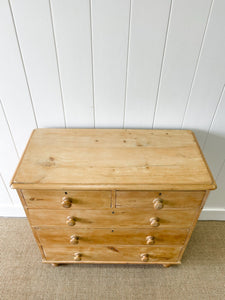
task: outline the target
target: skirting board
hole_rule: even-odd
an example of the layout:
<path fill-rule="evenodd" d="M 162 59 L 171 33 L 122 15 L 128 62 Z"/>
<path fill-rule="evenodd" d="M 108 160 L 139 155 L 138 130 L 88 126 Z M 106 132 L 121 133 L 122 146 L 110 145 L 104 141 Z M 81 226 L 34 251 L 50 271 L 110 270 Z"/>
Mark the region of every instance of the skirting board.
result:
<path fill-rule="evenodd" d="M 199 218 L 199 220 L 212 220 L 225 221 L 225 209 L 203 209 L 203 210 Z M 1 207 L 0 205 L 0 217 L 25 217 L 25 213 L 22 207 Z"/>
<path fill-rule="evenodd" d="M 0 217 L 24 217 L 26 216 L 24 211 L 22 207 L 10 206 L 12 207 L 0 206 Z"/>
<path fill-rule="evenodd" d="M 225 221 L 225 209 L 221 209 L 223 208 L 219 209 L 203 209 L 199 218 L 199 220 L 212 220 Z"/>

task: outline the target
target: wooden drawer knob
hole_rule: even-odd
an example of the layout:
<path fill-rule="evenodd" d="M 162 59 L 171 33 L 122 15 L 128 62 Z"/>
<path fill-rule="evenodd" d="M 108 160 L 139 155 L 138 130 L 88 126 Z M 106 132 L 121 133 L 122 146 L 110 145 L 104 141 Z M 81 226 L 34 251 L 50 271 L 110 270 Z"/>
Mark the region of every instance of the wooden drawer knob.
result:
<path fill-rule="evenodd" d="M 141 261 L 143 262 L 147 262 L 149 259 L 149 255 L 147 254 L 143 254 L 139 255 L 141 256 Z"/>
<path fill-rule="evenodd" d="M 161 220 L 157 217 L 154 217 L 150 218 L 150 225 L 153 227 L 157 227 L 161 224 L 160 223 L 159 221 Z"/>
<path fill-rule="evenodd" d="M 76 261 L 80 261 L 81 259 L 81 253 L 74 253 L 74 260 Z"/>
<path fill-rule="evenodd" d="M 157 198 L 153 200 L 154 208 L 154 209 L 158 210 L 163 208 L 164 204 L 163 205 L 163 200 L 161 198 Z"/>
<path fill-rule="evenodd" d="M 72 235 L 70 238 L 70 243 L 74 245 L 77 244 L 78 244 L 79 240 L 79 236 L 75 235 Z"/>
<path fill-rule="evenodd" d="M 67 219 L 66 224 L 69 226 L 74 226 L 76 224 L 76 220 L 75 217 L 71 216 L 68 216 Z"/>
<path fill-rule="evenodd" d="M 151 236 L 147 236 L 146 239 L 146 243 L 147 245 L 151 245 L 155 244 L 155 237 Z"/>
<path fill-rule="evenodd" d="M 61 203 L 64 208 L 70 208 L 72 204 L 72 199 L 68 197 L 64 197 L 63 196 L 62 201 Z"/>

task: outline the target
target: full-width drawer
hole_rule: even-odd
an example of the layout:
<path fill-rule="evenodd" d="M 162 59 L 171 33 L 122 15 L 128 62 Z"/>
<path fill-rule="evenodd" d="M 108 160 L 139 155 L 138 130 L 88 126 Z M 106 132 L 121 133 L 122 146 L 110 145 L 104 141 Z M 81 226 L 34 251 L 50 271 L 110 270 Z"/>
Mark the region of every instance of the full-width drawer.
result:
<path fill-rule="evenodd" d="M 192 224 L 198 210 L 173 210 L 167 211 L 165 210 L 159 211 L 143 209 L 128 209 L 102 210 L 72 210 L 68 211 L 64 210 L 50 210 L 28 209 L 29 216 L 32 226 L 67 226 L 81 228 L 113 228 L 124 227 L 139 228 L 146 227 L 144 228 L 159 227 L 188 227 Z"/>
<path fill-rule="evenodd" d="M 154 247 L 146 246 L 123 246 L 110 245 L 106 246 L 91 246 L 87 247 L 83 246 L 78 246 L 75 251 L 72 247 L 52 248 L 44 248 L 44 250 L 47 261 L 56 262 L 106 262 L 104 263 L 111 262 L 137 262 L 161 263 L 172 262 L 177 262 L 178 258 L 181 248 L 173 246 L 152 246 Z"/>
<path fill-rule="evenodd" d="M 159 209 L 163 208 L 167 209 L 172 208 L 195 208 L 199 207 L 204 196 L 205 192 L 203 191 L 116 191 L 116 207 L 141 207 Z"/>
<path fill-rule="evenodd" d="M 75 208 L 81 209 L 94 208 L 92 209 L 99 208 L 110 208 L 112 199 L 111 195 L 111 191 L 65 191 L 67 192 L 56 190 L 22 190 L 22 192 L 26 205 L 31 208 L 59 209 L 77 209 Z"/>
<path fill-rule="evenodd" d="M 77 247 L 77 245 L 106 245 L 108 244 L 121 245 L 183 245 L 185 241 L 187 236 L 188 230 L 184 229 L 123 229 L 119 228 L 113 229 L 81 229 L 71 228 L 65 229 L 55 227 L 53 228 L 40 228 L 36 230 L 38 236 L 41 244 L 45 247 L 55 247 L 66 246 Z"/>

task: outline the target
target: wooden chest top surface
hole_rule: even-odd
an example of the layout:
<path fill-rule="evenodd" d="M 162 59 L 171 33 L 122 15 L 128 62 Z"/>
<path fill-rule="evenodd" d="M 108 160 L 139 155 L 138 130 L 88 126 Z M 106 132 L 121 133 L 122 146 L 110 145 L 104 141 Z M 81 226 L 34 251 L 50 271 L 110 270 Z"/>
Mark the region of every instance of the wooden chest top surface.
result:
<path fill-rule="evenodd" d="M 150 190 L 158 189 L 167 190 L 198 190 L 215 189 L 216 185 L 193 133 L 188 130 L 141 130 L 119 129 L 38 129 L 33 131 L 30 139 L 11 182 L 12 188 L 39 189 L 64 189 L 68 188 L 85 189 L 105 189 Z"/>

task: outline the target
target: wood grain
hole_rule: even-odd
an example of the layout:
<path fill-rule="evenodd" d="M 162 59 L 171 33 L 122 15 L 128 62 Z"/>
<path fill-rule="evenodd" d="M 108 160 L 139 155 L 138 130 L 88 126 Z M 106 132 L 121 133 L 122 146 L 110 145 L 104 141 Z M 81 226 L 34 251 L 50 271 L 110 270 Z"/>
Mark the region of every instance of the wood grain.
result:
<path fill-rule="evenodd" d="M 118 187 L 121 185 L 136 185 L 136 190 L 138 185 L 155 185 L 163 187 L 168 186 L 172 189 L 179 189 L 180 184 L 195 190 L 202 189 L 214 189 L 216 186 L 214 180 L 210 174 L 201 153 L 190 131 L 168 130 L 112 130 L 100 129 L 92 130 L 84 129 L 80 130 L 74 129 L 37 129 L 33 135 L 22 162 L 11 182 L 12 186 L 18 188 L 24 187 L 25 182 L 31 188 L 48 188 L 54 186 L 58 188 L 62 186 L 75 185 L 83 186 L 92 185 L 114 185 Z"/>
<path fill-rule="evenodd" d="M 147 237 L 150 236 L 154 237 L 154 245 L 178 245 L 182 246 L 185 242 L 188 231 L 188 229 L 178 229 L 174 228 L 168 229 L 133 229 L 128 228 L 124 229 L 119 228 L 107 229 L 97 229 L 93 228 L 83 229 L 72 228 L 44 227 L 39 227 L 35 229 L 41 243 L 45 247 L 56 247 L 69 246 L 74 247 L 74 245 L 70 243 L 71 236 L 78 236 L 77 242 L 75 248 L 78 244 L 82 246 L 97 245 L 105 245 L 109 244 L 120 245 L 147 245 Z"/>
<path fill-rule="evenodd" d="M 38 246 L 43 260 L 45 260 L 46 259 L 43 247 L 40 242 L 39 237 L 38 239 L 38 235 L 35 229 L 32 227 L 30 218 L 29 217 L 29 213 L 27 208 L 26 207 L 23 196 L 21 192 L 22 191 L 18 189 L 17 192 L 22 204 L 30 226 L 34 237 Z"/>
<path fill-rule="evenodd" d="M 71 201 L 71 206 L 65 210 L 76 209 L 89 209 L 93 208 L 98 209 L 110 208 L 112 199 L 111 191 L 72 191 L 68 190 L 67 192 L 55 190 L 22 190 L 22 193 L 25 200 L 26 205 L 30 208 L 56 209 L 65 209 L 62 205 L 62 200 L 66 195 Z"/>
<path fill-rule="evenodd" d="M 170 210 L 158 211 L 146 209 L 135 209 L 125 208 L 127 209 L 101 210 L 54 210 L 28 209 L 29 213 L 29 216 L 32 226 L 61 226 L 66 227 L 67 217 L 74 217 L 76 221 L 75 228 L 121 228 L 125 227 L 136 228 L 151 228 L 150 223 L 150 218 L 159 217 L 159 227 L 190 227 L 197 212 L 196 210 Z"/>
<path fill-rule="evenodd" d="M 183 191 L 178 192 L 166 191 L 161 192 L 159 191 L 116 191 L 116 207 L 145 207 L 150 209 L 154 209 L 154 205 L 153 201 L 159 197 L 162 201 L 163 207 L 162 209 L 177 208 L 198 208 L 203 198 L 205 193 L 202 191 L 189 191 L 191 192 Z"/>
<path fill-rule="evenodd" d="M 181 251 L 179 255 L 179 260 L 181 260 L 183 254 L 190 239 L 193 231 L 195 227 L 199 217 L 202 209 L 204 206 L 208 196 L 210 192 L 211 191 L 206 191 L 205 195 L 199 208 L 196 215 L 195 216 L 193 220 L 192 226 L 191 226 L 185 242 L 184 246 Z"/>
<path fill-rule="evenodd" d="M 206 199 L 209 190 L 200 190 L 207 186 L 213 190 L 216 186 L 208 166 L 193 133 L 189 131 L 167 130 L 62 130 L 46 129 L 33 132 L 18 166 L 12 181 L 13 187 L 17 184 L 26 187 L 22 190 L 17 189 L 42 255 L 43 261 L 54 265 L 60 263 L 160 263 L 166 266 L 179 263 Z M 159 185 L 161 188 L 153 190 L 139 190 L 144 186 L 140 179 L 155 187 Z M 40 174 L 44 175 L 41 181 L 31 182 L 30 178 Z M 181 169 L 184 177 L 189 182 L 179 182 Z M 76 184 L 82 186 L 81 190 L 66 187 Z M 193 186 L 198 188 L 191 190 L 181 189 L 184 185 L 189 188 Z M 23 177 L 27 181 L 20 183 L 15 179 Z M 192 178 L 188 177 L 191 169 L 193 173 Z M 120 190 L 124 185 L 129 190 Z M 50 189 L 51 185 L 55 185 L 55 189 Z M 205 175 L 199 179 L 200 173 Z M 94 189 L 99 185 L 100 189 Z"/>
<path fill-rule="evenodd" d="M 123 246 L 109 245 L 107 246 L 90 246 L 86 247 L 78 246 L 75 250 L 70 247 L 52 248 L 45 248 L 46 259 L 50 261 L 69 262 L 74 262 L 74 253 L 79 253 L 81 257 L 79 263 L 84 262 L 111 262 L 109 261 L 118 262 L 125 262 L 123 263 L 132 262 L 141 262 L 141 253 L 147 253 L 149 257 L 148 262 L 150 263 L 177 262 L 178 255 L 181 249 L 180 247 L 170 246 L 153 247 L 149 246 Z"/>

